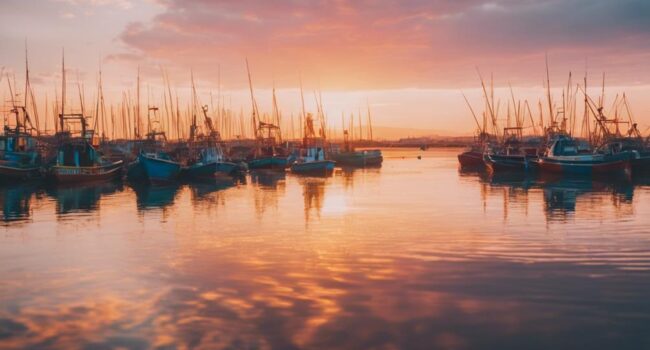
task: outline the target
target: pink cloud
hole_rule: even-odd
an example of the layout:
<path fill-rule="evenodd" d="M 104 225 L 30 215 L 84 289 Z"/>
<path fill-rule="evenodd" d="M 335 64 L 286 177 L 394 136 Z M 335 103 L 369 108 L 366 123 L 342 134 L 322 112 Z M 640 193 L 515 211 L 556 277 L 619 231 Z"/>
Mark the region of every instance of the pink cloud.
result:
<path fill-rule="evenodd" d="M 288 0 L 268 2 L 246 1 L 165 0 L 166 10 L 151 22 L 130 24 L 121 35 L 121 40 L 133 49 L 170 65 L 192 67 L 209 78 L 215 78 L 217 62 L 226 67 L 225 78 L 242 82 L 241 77 L 244 57 L 248 57 L 262 81 L 295 86 L 298 71 L 325 86 L 340 88 L 447 86 L 475 80 L 474 67 L 478 65 L 530 81 L 536 77 L 522 78 L 534 64 L 541 70 L 544 52 L 551 51 L 559 68 L 582 67 L 587 56 L 594 65 L 617 70 L 623 80 L 638 76 L 638 59 L 646 59 L 644 54 L 650 46 L 650 28 L 643 20 L 643 11 L 650 11 L 641 1 L 627 0 L 615 6 L 603 1 L 569 0 L 524 1 L 502 0 L 489 2 L 482 0 L 450 1 L 337 0 L 303 1 Z M 608 62 L 632 63 L 636 68 L 615 67 Z"/>

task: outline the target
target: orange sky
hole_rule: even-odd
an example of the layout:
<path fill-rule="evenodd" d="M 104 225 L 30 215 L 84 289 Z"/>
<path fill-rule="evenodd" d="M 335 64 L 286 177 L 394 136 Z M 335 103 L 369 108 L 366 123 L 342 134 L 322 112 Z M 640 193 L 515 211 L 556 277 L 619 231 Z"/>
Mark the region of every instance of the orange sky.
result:
<path fill-rule="evenodd" d="M 204 104 L 211 90 L 216 95 L 220 75 L 222 93 L 236 110 L 249 108 L 245 60 L 249 58 L 258 101 L 263 109 L 270 110 L 270 89 L 274 84 L 279 91 L 280 106 L 284 114 L 299 113 L 299 76 L 303 78 L 308 109 L 314 111 L 313 90 L 322 89 L 324 106 L 333 127 L 339 127 L 341 114 L 357 113 L 369 103 L 377 126 L 426 129 L 423 133 L 468 134 L 473 130 L 473 121 L 460 92 L 465 90 L 476 109 L 482 109 L 476 66 L 486 75 L 494 74 L 496 86 L 504 88 L 512 84 L 519 98 L 535 101 L 543 97 L 544 57 L 548 53 L 552 80 L 558 100 L 569 71 L 574 71 L 574 82 L 581 80 L 587 63 L 591 86 L 600 85 L 602 71 L 607 73 L 607 93 L 611 102 L 617 92 L 627 92 L 642 130 L 650 124 L 650 67 L 650 3 L 642 0 L 623 0 L 615 2 L 604 0 L 467 0 L 463 1 L 423 0 L 393 1 L 386 0 L 276 1 L 228 0 L 217 1 L 197 0 L 59 0 L 37 1 L 5 0 L 0 5 L 0 64 L 6 72 L 15 73 L 18 85 L 22 85 L 25 39 L 29 46 L 32 80 L 38 98 L 52 98 L 60 80 L 61 48 L 65 47 L 69 82 L 83 81 L 87 96 L 93 96 L 98 68 L 101 62 L 108 99 L 118 100 L 122 91 L 134 89 L 137 66 L 141 67 L 144 82 L 154 101 L 162 94 L 160 66 L 168 71 L 173 85 L 181 94 L 189 88 L 190 70 L 194 71 Z M 397 129 L 393 137 L 411 135 L 413 130 Z M 0 94 L 7 95 L 6 81 L 2 80 Z M 509 98 L 507 88 L 496 92 Z"/>

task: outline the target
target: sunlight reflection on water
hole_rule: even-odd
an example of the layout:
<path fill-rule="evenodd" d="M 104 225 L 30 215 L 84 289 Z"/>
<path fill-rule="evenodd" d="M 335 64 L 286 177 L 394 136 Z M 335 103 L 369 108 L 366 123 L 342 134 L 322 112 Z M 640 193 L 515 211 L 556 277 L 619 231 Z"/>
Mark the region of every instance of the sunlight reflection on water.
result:
<path fill-rule="evenodd" d="M 3 224 L 0 228 L 0 348 L 149 348 L 153 347 L 238 348 L 487 348 L 650 348 L 650 293 L 649 178 L 625 183 L 563 179 L 543 179 L 524 176 L 490 176 L 457 170 L 456 149 L 410 150 L 388 149 L 382 169 L 338 170 L 330 178 L 308 178 L 272 173 L 254 174 L 231 184 L 200 184 L 165 187 L 136 187 L 114 184 L 76 188 L 47 188 L 31 185 L 0 188 Z"/>

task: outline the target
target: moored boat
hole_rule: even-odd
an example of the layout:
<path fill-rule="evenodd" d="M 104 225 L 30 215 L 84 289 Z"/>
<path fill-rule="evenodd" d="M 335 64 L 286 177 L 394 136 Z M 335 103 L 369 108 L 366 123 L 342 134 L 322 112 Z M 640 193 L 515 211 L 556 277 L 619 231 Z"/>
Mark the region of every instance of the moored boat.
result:
<path fill-rule="evenodd" d="M 371 150 L 354 150 L 346 152 L 346 151 L 331 154 L 331 158 L 338 164 L 342 166 L 367 167 L 374 166 L 379 166 L 383 163 L 383 158 L 381 150 L 377 149 Z"/>
<path fill-rule="evenodd" d="M 457 156 L 461 168 L 466 169 L 483 169 L 486 165 L 484 159 L 484 155 L 486 150 L 493 140 L 493 137 L 485 132 L 480 131 L 478 135 L 475 139 L 473 143 L 461 153 Z"/>
<path fill-rule="evenodd" d="M 41 178 L 42 170 L 41 166 L 20 164 L 14 163 L 12 162 L 0 161 L 0 179 L 13 180 L 28 180 L 32 179 Z"/>
<path fill-rule="evenodd" d="M 220 177 L 229 176 L 233 175 L 238 169 L 238 164 L 225 161 L 220 147 L 213 145 L 201 149 L 197 160 L 184 169 L 185 173 L 188 178 L 197 180 L 206 179 L 212 179 Z"/>
<path fill-rule="evenodd" d="M 484 159 L 484 154 L 482 150 L 478 147 L 473 146 L 458 155 L 458 159 L 459 163 L 462 168 L 479 168 L 485 166 Z"/>
<path fill-rule="evenodd" d="M 307 175 L 328 175 L 332 173 L 334 169 L 336 162 L 329 160 L 322 160 L 320 161 L 305 161 L 303 162 L 297 161 L 291 166 L 291 170 L 293 173 Z"/>
<path fill-rule="evenodd" d="M 51 179 L 59 183 L 78 183 L 109 180 L 121 177 L 123 161 L 110 161 L 103 159 L 88 140 L 84 138 L 76 138 L 62 141 L 58 148 L 55 164 L 51 165 L 48 170 L 48 174 Z"/>
<path fill-rule="evenodd" d="M 166 152 L 152 152 L 148 153 L 141 153 L 138 157 L 138 161 L 141 165 L 144 171 L 144 174 L 147 181 L 153 183 L 158 183 L 173 182 L 177 180 L 181 170 L 181 163 L 174 161 Z"/>
<path fill-rule="evenodd" d="M 110 161 L 103 158 L 95 147 L 100 143 L 93 130 L 87 129 L 87 119 L 81 114 L 60 114 L 60 131 L 57 135 L 58 143 L 55 162 L 48 168 L 48 177 L 58 183 L 79 183 L 110 180 L 120 178 L 122 174 L 122 169 L 123 161 Z M 73 136 L 71 132 L 66 129 L 65 121 L 72 122 L 78 122 L 81 127 L 81 132 L 79 136 Z"/>
<path fill-rule="evenodd" d="M 537 157 L 538 145 L 529 143 L 524 141 L 522 133 L 522 127 L 505 127 L 503 135 L 504 140 L 501 145 L 491 146 L 487 146 L 483 159 L 489 171 L 494 172 L 523 171 L 529 170 L 531 164 Z"/>
<path fill-rule="evenodd" d="M 0 135 L 0 179 L 22 181 L 41 177 L 42 173 L 42 158 L 37 145 L 37 139 L 32 136 L 32 131 L 26 126 L 31 124 L 29 115 L 24 107 L 14 107 L 11 111 L 15 116 L 15 128 L 5 124 L 3 135 Z"/>
<path fill-rule="evenodd" d="M 288 157 L 284 156 L 271 155 L 267 156 L 262 155 L 256 157 L 252 159 L 247 162 L 248 169 L 253 170 L 285 170 L 289 164 L 289 160 Z"/>
<path fill-rule="evenodd" d="M 625 151 L 615 152 L 610 149 L 587 153 L 579 153 L 577 140 L 563 136 L 554 141 L 549 147 L 546 153 L 540 157 L 537 163 L 540 171 L 546 173 L 581 175 L 591 176 L 592 175 L 625 175 L 629 176 L 631 173 L 631 161 L 636 157 L 637 153 L 632 151 Z"/>
<path fill-rule="evenodd" d="M 298 174 L 327 176 L 333 172 L 336 162 L 332 160 L 327 159 L 325 151 L 325 143 L 324 128 L 321 128 L 319 133 L 321 136 L 317 138 L 314 128 L 314 121 L 311 114 L 307 112 L 305 119 L 305 129 L 302 148 L 301 146 L 296 160 L 292 163 L 290 168 L 292 172 Z"/>

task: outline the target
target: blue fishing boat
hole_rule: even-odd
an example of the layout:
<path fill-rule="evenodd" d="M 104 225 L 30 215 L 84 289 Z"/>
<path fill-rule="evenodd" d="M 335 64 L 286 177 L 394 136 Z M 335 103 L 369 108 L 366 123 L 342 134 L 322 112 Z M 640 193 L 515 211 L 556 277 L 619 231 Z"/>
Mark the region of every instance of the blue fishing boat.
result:
<path fill-rule="evenodd" d="M 237 164 L 235 163 L 225 161 L 221 148 L 217 145 L 213 145 L 202 148 L 199 153 L 197 160 L 186 168 L 184 170 L 188 178 L 197 180 L 206 179 L 212 179 L 222 177 L 228 177 L 234 174 L 239 168 Z"/>
<path fill-rule="evenodd" d="M 289 159 L 285 156 L 270 155 L 268 156 L 259 156 L 255 158 L 248 161 L 247 163 L 249 170 L 258 170 L 262 169 L 273 170 L 283 170 L 287 168 L 289 164 Z"/>
<path fill-rule="evenodd" d="M 291 163 L 294 160 L 285 147 L 279 146 L 282 142 L 280 128 L 273 124 L 259 121 L 256 133 L 256 146 L 251 157 L 247 162 L 249 170 L 275 170 L 284 171 Z"/>
<path fill-rule="evenodd" d="M 324 149 L 320 147 L 312 147 L 301 150 L 300 156 L 291 166 L 291 171 L 296 174 L 315 175 L 328 175 L 333 172 L 336 162 L 331 160 L 326 160 Z"/>
<path fill-rule="evenodd" d="M 167 137 L 164 131 L 157 130 L 156 126 L 160 124 L 157 118 L 158 107 L 154 106 L 149 106 L 147 112 L 147 128 L 146 141 L 142 145 L 136 161 L 129 164 L 127 175 L 129 179 L 134 182 L 165 183 L 173 182 L 177 180 L 181 171 L 181 163 L 172 157 L 170 152 L 167 152 Z"/>
<path fill-rule="evenodd" d="M 80 183 L 111 180 L 121 178 L 123 161 L 111 161 L 104 158 L 96 148 L 99 143 L 99 139 L 95 136 L 94 131 L 87 128 L 87 118 L 80 114 L 60 114 L 60 132 L 56 135 L 58 142 L 56 157 L 53 164 L 49 167 L 48 172 L 49 178 L 58 183 Z M 71 132 L 66 129 L 66 122 L 78 122 L 81 127 L 81 133 L 77 136 L 73 136 Z"/>
<path fill-rule="evenodd" d="M 197 180 L 209 180 L 217 178 L 229 177 L 235 173 L 239 168 L 238 164 L 226 161 L 221 142 L 220 134 L 213 125 L 212 120 L 208 115 L 208 106 L 204 104 L 201 108 L 203 112 L 205 130 L 209 133 L 205 134 L 199 132 L 195 115 L 192 116 L 192 122 L 190 126 L 190 131 L 188 149 L 190 159 L 188 166 L 183 169 L 184 174 L 190 179 Z M 194 82 L 192 78 L 192 83 L 193 93 L 195 93 Z M 196 100 L 195 96 L 192 100 Z"/>
<path fill-rule="evenodd" d="M 152 183 L 158 183 L 173 182 L 177 180 L 181 170 L 181 164 L 173 160 L 170 155 L 164 152 L 154 152 L 146 153 L 142 152 L 138 157 L 138 161 L 144 169 L 144 174 L 147 180 Z"/>
<path fill-rule="evenodd" d="M 314 120 L 311 113 L 306 113 L 305 122 L 305 126 L 303 144 L 299 151 L 297 158 L 291 165 L 290 169 L 294 174 L 314 175 L 327 176 L 333 172 L 336 162 L 326 158 L 325 148 L 326 142 L 325 134 L 324 119 L 320 117 L 321 126 L 319 130 L 319 136 L 317 136 L 314 127 Z"/>
<path fill-rule="evenodd" d="M 127 164 L 127 179 L 131 182 L 141 183 L 144 182 L 150 182 L 143 162 L 140 161 L 140 154 L 155 154 L 168 148 L 166 136 L 165 132 L 151 131 L 146 134 L 145 139 L 135 140 L 130 141 L 129 149 L 135 152 L 135 159 Z"/>
<path fill-rule="evenodd" d="M 0 179 L 11 180 L 27 180 L 41 177 L 42 171 L 42 167 L 41 156 L 37 146 L 37 140 L 32 135 L 27 125 L 31 125 L 29 115 L 24 107 L 15 107 L 11 111 L 15 116 L 15 128 L 5 124 L 3 135 L 0 135 Z"/>

